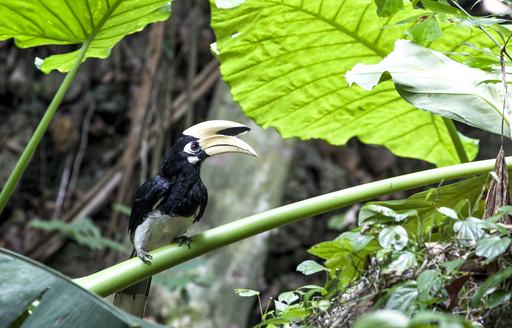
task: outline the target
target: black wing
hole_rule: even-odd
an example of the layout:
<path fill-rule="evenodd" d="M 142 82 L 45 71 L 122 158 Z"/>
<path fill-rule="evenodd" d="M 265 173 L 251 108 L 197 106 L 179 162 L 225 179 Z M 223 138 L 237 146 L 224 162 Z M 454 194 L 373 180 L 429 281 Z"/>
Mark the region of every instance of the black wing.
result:
<path fill-rule="evenodd" d="M 136 229 L 143 221 L 146 215 L 154 209 L 168 194 L 171 188 L 171 184 L 169 180 L 161 176 L 155 176 L 140 186 L 136 192 L 132 204 L 132 209 L 129 221 L 128 229 L 131 237 Z"/>
<path fill-rule="evenodd" d="M 204 213 L 208 202 L 208 194 L 207 190 L 203 185 L 202 188 L 203 190 L 201 200 L 199 207 L 199 210 L 194 220 L 194 222 L 196 222 L 200 220 Z"/>

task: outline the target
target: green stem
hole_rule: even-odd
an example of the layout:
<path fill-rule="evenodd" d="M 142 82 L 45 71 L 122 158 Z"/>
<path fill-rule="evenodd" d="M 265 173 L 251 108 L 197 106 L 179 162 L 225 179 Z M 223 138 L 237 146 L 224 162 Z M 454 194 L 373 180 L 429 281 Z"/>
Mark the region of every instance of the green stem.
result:
<path fill-rule="evenodd" d="M 196 235 L 192 237 L 191 249 L 171 244 L 150 252 L 153 257 L 151 265 L 146 265 L 137 258 L 133 258 L 88 276 L 74 280 L 85 288 L 102 296 L 106 296 L 162 271 L 216 249 L 238 241 L 292 222 L 379 196 L 399 191 L 478 174 L 488 172 L 494 167 L 495 159 L 468 163 L 422 171 L 369 183 L 322 195 L 266 211 L 217 227 Z M 507 165 L 512 165 L 512 157 L 509 156 Z"/>
<path fill-rule="evenodd" d="M 465 163 L 469 162 L 469 159 L 465 150 L 459 134 L 455 126 L 455 125 L 451 119 L 444 117 L 443 116 L 443 120 L 448 131 L 453 144 L 456 150 L 458 156 L 461 163 Z"/>
<path fill-rule="evenodd" d="M 72 67 L 65 77 L 41 120 L 23 152 L 15 167 L 9 177 L 0 194 L 0 214 L 1 214 L 21 177 L 46 131 L 65 95 L 70 87 L 90 44 L 90 40 L 84 42 L 78 55 Z"/>

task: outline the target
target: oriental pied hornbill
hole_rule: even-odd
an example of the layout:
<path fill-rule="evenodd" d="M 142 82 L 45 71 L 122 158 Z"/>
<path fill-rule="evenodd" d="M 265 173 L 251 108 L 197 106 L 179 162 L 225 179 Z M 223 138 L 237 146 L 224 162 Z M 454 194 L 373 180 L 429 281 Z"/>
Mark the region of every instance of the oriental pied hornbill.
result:
<path fill-rule="evenodd" d="M 235 122 L 222 120 L 213 120 L 197 124 L 185 130 L 183 134 L 166 154 L 162 161 L 160 174 L 147 181 L 138 188 L 133 199 L 128 229 L 130 238 L 134 246 L 132 257 L 137 256 L 146 264 L 151 264 L 152 256 L 147 252 L 174 241 L 178 241 L 180 246 L 185 242 L 190 248 L 190 239 L 184 235 L 185 231 L 203 215 L 208 199 L 208 194 L 200 176 L 200 166 L 203 160 L 211 156 L 226 153 L 242 153 L 257 156 L 254 150 L 247 143 L 235 137 L 251 130 L 246 126 Z M 133 315 L 143 316 L 151 282 L 151 277 L 115 294 L 114 304 Z"/>

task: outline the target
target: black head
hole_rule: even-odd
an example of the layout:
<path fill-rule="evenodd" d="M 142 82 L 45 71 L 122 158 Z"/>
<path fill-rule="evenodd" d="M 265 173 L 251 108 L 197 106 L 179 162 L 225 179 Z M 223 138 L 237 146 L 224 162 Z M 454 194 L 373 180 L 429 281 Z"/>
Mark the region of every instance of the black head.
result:
<path fill-rule="evenodd" d="M 247 143 L 235 137 L 250 130 L 249 128 L 239 123 L 228 121 L 215 120 L 203 122 L 193 126 L 184 131 L 182 136 L 176 141 L 172 148 L 168 151 L 163 160 L 161 165 L 162 175 L 171 176 L 184 169 L 198 169 L 203 160 L 209 157 L 224 153 L 245 153 L 253 156 L 257 156 L 254 150 Z"/>

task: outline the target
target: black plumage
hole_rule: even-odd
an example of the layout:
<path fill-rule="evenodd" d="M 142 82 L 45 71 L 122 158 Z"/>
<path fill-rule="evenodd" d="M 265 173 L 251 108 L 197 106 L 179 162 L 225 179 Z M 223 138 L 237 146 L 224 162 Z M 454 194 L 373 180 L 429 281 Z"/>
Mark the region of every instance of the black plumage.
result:
<path fill-rule="evenodd" d="M 128 228 L 130 239 L 135 247 L 132 256 L 137 256 L 149 266 L 153 257 L 147 252 L 178 239 L 180 247 L 184 241 L 190 248 L 190 238 L 183 235 L 188 228 L 203 216 L 208 200 L 208 192 L 201 179 L 200 174 L 201 162 L 210 156 L 231 152 L 243 153 L 256 156 L 254 151 L 248 144 L 235 137 L 250 130 L 248 127 L 235 122 L 217 120 L 200 123 L 186 130 L 164 157 L 161 164 L 160 174 L 148 180 L 137 189 L 132 202 L 132 210 L 129 221 Z M 116 293 L 114 304 L 123 309 L 135 315 L 142 316 L 144 312 L 150 286 L 151 277 Z"/>
<path fill-rule="evenodd" d="M 161 175 L 156 176 L 146 182 L 137 189 L 132 204 L 132 211 L 130 217 L 128 230 L 132 240 L 136 229 L 144 220 L 150 212 L 157 210 L 172 217 L 188 217 L 196 214 L 195 223 L 203 216 L 208 200 L 208 195 L 207 190 L 202 181 L 200 175 L 200 162 L 194 165 L 190 163 L 186 158 L 191 155 L 183 151 L 185 145 L 198 139 L 188 136 L 183 136 L 176 143 L 163 159 L 161 167 Z M 201 154 L 201 157 L 206 158 L 207 156 Z"/>

